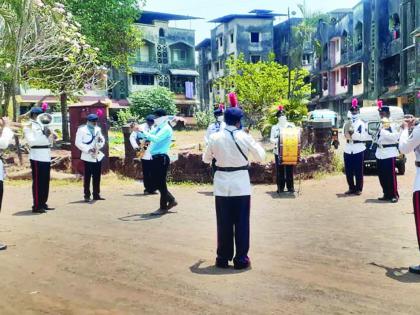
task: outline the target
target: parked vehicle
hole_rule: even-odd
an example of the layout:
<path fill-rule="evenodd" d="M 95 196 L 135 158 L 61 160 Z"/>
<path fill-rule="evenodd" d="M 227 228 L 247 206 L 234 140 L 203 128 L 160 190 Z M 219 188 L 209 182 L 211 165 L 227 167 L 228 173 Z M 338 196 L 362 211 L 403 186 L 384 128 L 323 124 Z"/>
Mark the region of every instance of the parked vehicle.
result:
<path fill-rule="evenodd" d="M 339 132 L 338 115 L 336 112 L 326 109 L 321 109 L 319 110 L 315 110 L 311 112 L 308 113 L 308 121 L 323 120 L 331 120 L 332 126 L 332 144 L 336 150 L 338 148 L 340 144 L 339 139 Z"/>
<path fill-rule="evenodd" d="M 364 158 L 364 165 L 366 169 L 376 168 L 376 162 L 377 164 L 375 153 L 376 153 L 377 145 L 373 141 L 374 136 L 376 135 L 381 122 L 381 121 L 377 107 L 365 107 L 360 109 L 360 117 L 367 125 L 369 136 L 369 140 L 366 145 L 367 147 Z M 404 119 L 404 114 L 403 109 L 395 106 L 390 106 L 390 121 L 398 125 L 401 125 Z M 406 155 L 400 154 L 397 158 L 396 165 L 399 174 L 404 176 L 405 172 Z"/>

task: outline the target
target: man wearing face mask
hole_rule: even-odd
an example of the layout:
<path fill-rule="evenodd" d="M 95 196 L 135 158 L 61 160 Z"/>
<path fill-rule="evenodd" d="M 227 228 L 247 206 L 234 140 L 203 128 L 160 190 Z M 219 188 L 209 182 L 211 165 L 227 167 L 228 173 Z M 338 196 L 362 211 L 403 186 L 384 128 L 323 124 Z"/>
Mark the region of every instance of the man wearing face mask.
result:
<path fill-rule="evenodd" d="M 397 126 L 389 122 L 390 116 L 390 108 L 387 106 L 383 106 L 382 100 L 378 100 L 378 108 L 381 120 L 381 124 L 378 132 L 376 156 L 377 160 L 377 165 L 379 180 L 383 190 L 383 196 L 377 199 L 381 201 L 388 201 L 392 203 L 397 203 L 399 199 L 396 171 L 396 159 L 400 154 L 398 148 L 399 144 L 400 133 L 397 129 Z"/>
<path fill-rule="evenodd" d="M 293 179 L 294 167 L 291 165 L 283 165 L 280 160 L 279 155 L 279 150 L 278 146 L 282 128 L 293 128 L 296 126 L 292 123 L 288 122 L 287 118 L 285 114 L 284 107 L 280 105 L 276 114 L 277 120 L 278 118 L 278 123 L 272 127 L 271 132 L 270 141 L 274 146 L 274 150 L 276 170 L 277 193 L 279 194 L 283 193 L 286 185 L 289 193 L 295 193 L 294 184 L 294 177 Z"/>
<path fill-rule="evenodd" d="M 136 123 L 132 125 L 132 132 L 130 136 L 130 142 L 134 150 L 138 151 L 141 150 L 145 150 L 144 154 L 141 158 L 142 168 L 143 173 L 144 193 L 145 195 L 152 194 L 156 194 L 156 189 L 155 185 L 153 181 L 152 166 L 152 157 L 150 153 L 150 141 L 146 141 L 143 148 L 140 147 L 139 142 L 143 141 L 144 139 L 140 131 L 141 130 L 151 132 L 155 123 L 154 121 L 155 117 L 152 115 L 148 115 L 146 118 L 146 122 L 141 125 L 136 124 Z"/>
<path fill-rule="evenodd" d="M 99 118 L 97 114 L 90 114 L 87 118 L 87 124 L 81 127 L 77 130 L 75 144 L 77 148 L 81 151 L 81 160 L 84 161 L 84 198 L 85 202 L 91 202 L 91 197 L 90 184 L 92 179 L 93 191 L 93 201 L 106 200 L 100 196 L 100 191 L 101 171 L 102 161 L 105 155 L 100 150 L 105 146 L 105 139 L 101 132 L 101 128 L 97 125 Z"/>
<path fill-rule="evenodd" d="M 209 125 L 205 136 L 205 142 L 206 146 L 208 145 L 210 138 L 211 135 L 222 130 L 226 127 L 226 123 L 224 122 L 224 118 L 223 116 L 224 112 L 224 108 L 223 104 L 220 104 L 218 109 L 214 110 L 214 115 L 216 120 L 217 121 Z"/>
<path fill-rule="evenodd" d="M 361 195 L 363 188 L 363 183 L 364 153 L 366 149 L 367 132 L 365 123 L 360 118 L 360 112 L 357 99 L 353 99 L 351 107 L 348 114 L 349 119 L 344 128 L 344 132 L 347 142 L 344 151 L 345 172 L 349 189 L 345 194 L 348 195 Z"/>
<path fill-rule="evenodd" d="M 150 153 L 152 156 L 152 171 L 155 181 L 156 187 L 159 191 L 161 196 L 160 199 L 160 209 L 153 214 L 156 215 L 164 215 L 172 208 L 178 205 L 173 195 L 168 191 L 167 184 L 167 174 L 170 164 L 170 159 L 168 155 L 172 142 L 173 135 L 173 131 L 168 118 L 166 111 L 162 109 L 157 109 L 154 114 L 156 127 L 151 131 L 146 131 L 142 128 L 140 128 L 141 135 L 146 139 L 151 142 Z"/>

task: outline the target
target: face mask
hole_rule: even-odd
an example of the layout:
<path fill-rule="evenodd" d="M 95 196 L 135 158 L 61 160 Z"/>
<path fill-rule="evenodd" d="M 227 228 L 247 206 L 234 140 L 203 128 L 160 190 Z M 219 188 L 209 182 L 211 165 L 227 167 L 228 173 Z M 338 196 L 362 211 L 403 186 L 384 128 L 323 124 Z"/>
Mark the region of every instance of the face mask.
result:
<path fill-rule="evenodd" d="M 222 116 L 218 116 L 217 119 L 217 121 L 221 123 L 222 122 L 224 121 L 224 117 Z"/>
<path fill-rule="evenodd" d="M 161 117 L 155 119 L 155 123 L 158 127 L 159 126 L 164 123 L 167 119 L 167 117 L 165 116 Z"/>

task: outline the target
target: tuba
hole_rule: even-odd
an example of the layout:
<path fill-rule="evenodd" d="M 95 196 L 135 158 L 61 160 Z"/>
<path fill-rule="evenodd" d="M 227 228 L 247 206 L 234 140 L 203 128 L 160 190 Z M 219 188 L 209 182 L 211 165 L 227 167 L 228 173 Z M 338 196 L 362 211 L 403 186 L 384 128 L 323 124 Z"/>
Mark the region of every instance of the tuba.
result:
<path fill-rule="evenodd" d="M 54 136 L 53 132 L 49 129 L 49 125 L 50 125 L 53 119 L 51 114 L 47 113 L 43 113 L 38 116 L 36 122 L 42 127 L 42 131 L 45 136 L 49 139 L 51 144 L 52 144 L 54 140 Z"/>

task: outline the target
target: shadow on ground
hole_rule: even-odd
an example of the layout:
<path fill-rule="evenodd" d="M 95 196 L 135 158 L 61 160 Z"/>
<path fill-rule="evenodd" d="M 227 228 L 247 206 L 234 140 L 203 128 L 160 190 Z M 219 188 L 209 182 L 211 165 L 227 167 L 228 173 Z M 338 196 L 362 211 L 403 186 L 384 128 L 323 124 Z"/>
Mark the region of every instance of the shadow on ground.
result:
<path fill-rule="evenodd" d="M 409 272 L 407 267 L 395 268 L 388 267 L 383 265 L 375 264 L 377 263 L 373 262 L 368 264 L 385 270 L 386 271 L 385 275 L 389 278 L 403 283 L 420 283 L 420 275 L 413 274 Z"/>
<path fill-rule="evenodd" d="M 236 270 L 232 268 L 225 269 L 221 268 L 218 268 L 214 265 L 205 267 L 201 267 L 201 265 L 206 261 L 204 260 L 199 260 L 198 262 L 193 265 L 189 268 L 192 273 L 202 275 L 227 275 L 238 274 L 246 272 L 250 270 L 251 269 L 240 270 Z"/>

